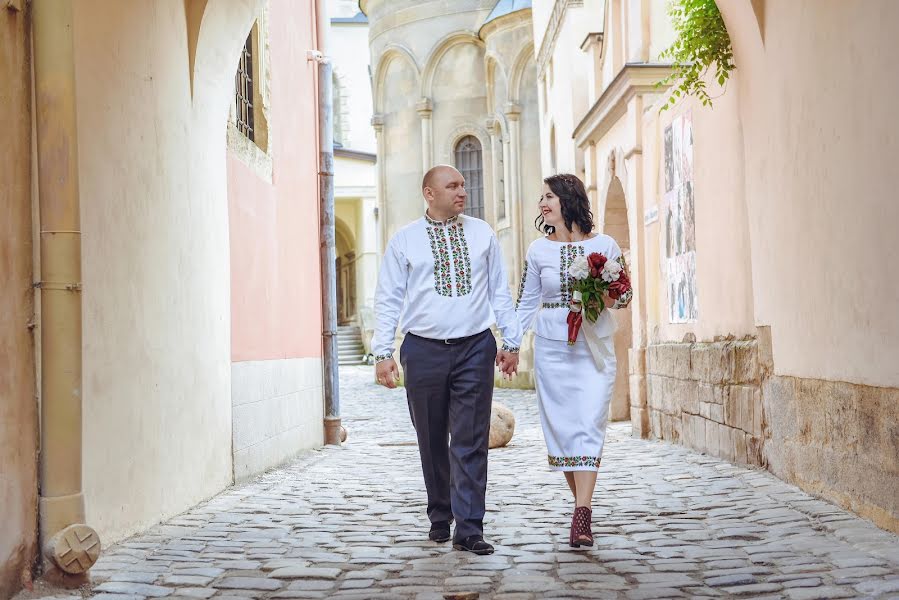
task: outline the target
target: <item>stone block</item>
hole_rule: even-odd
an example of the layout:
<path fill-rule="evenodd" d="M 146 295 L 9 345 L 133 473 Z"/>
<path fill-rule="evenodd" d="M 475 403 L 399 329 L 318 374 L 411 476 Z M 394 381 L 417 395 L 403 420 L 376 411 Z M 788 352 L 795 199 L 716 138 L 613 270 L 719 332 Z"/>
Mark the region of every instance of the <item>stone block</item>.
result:
<path fill-rule="evenodd" d="M 648 373 L 663 376 L 682 379 L 688 379 L 690 375 L 690 344 L 656 344 L 648 347 L 646 355 L 646 368 Z"/>
<path fill-rule="evenodd" d="M 709 404 L 710 417 L 709 418 L 718 423 L 724 423 L 724 406 L 721 404 Z"/>
<path fill-rule="evenodd" d="M 745 436 L 747 452 L 747 463 L 753 465 L 763 467 L 767 466 L 763 450 L 763 444 L 762 440 L 747 433 Z"/>
<path fill-rule="evenodd" d="M 704 423 L 706 443 L 706 449 L 707 453 L 717 456 L 719 454 L 720 448 L 718 429 L 718 424 L 710 420 L 705 419 Z"/>
<path fill-rule="evenodd" d="M 691 378 L 710 384 L 723 384 L 732 381 L 734 369 L 734 351 L 732 342 L 715 342 L 713 343 L 700 343 L 692 345 L 691 362 Z"/>
<path fill-rule="evenodd" d="M 650 437 L 651 433 L 649 419 L 649 409 L 645 407 L 633 407 L 632 405 L 631 411 L 632 435 L 642 439 L 646 439 Z"/>
<path fill-rule="evenodd" d="M 745 465 L 749 463 L 747 453 L 746 434 L 742 431 L 734 428 L 732 438 L 733 444 L 734 460 Z"/>
<path fill-rule="evenodd" d="M 736 433 L 740 432 L 741 436 L 743 432 L 719 423 L 718 425 L 718 429 L 720 441 L 720 457 L 730 461 L 735 461 L 736 459 L 733 440 Z"/>
<path fill-rule="evenodd" d="M 639 408 L 647 406 L 647 381 L 645 376 L 641 374 L 632 374 L 629 379 L 630 391 L 630 402 L 632 409 L 635 407 Z"/>
<path fill-rule="evenodd" d="M 766 376 L 773 373 L 774 368 L 773 349 L 771 333 L 771 326 L 761 326 L 757 328 L 757 347 L 760 376 Z"/>
<path fill-rule="evenodd" d="M 711 419 L 711 408 L 712 404 L 707 402 L 700 402 L 699 409 L 700 407 L 699 414 L 703 419 Z"/>
<path fill-rule="evenodd" d="M 758 353 L 758 348 L 755 341 L 742 341 L 733 343 L 733 375 L 731 379 L 732 383 L 739 384 L 757 384 L 760 378 L 759 372 Z"/>
<path fill-rule="evenodd" d="M 644 375 L 647 371 L 647 350 L 644 348 L 631 348 L 628 350 L 629 366 L 629 375 Z"/>
<path fill-rule="evenodd" d="M 662 438 L 661 413 L 659 410 L 652 409 L 650 415 L 651 431 L 654 437 Z"/>

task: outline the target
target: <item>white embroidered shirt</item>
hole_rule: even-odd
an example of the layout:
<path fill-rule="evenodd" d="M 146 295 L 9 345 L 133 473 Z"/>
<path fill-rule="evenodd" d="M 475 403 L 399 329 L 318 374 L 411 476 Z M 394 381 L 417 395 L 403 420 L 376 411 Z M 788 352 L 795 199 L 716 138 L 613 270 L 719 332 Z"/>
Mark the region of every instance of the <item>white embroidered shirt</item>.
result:
<path fill-rule="evenodd" d="M 393 357 L 397 324 L 402 332 L 438 340 L 466 337 L 486 330 L 496 323 L 503 337 L 503 349 L 517 351 L 521 341 L 522 331 L 514 306 L 495 233 L 485 221 L 463 214 L 443 222 L 435 221 L 425 216 L 400 229 L 389 241 L 381 266 L 375 300 L 376 324 L 372 347 L 377 362 Z"/>
<path fill-rule="evenodd" d="M 524 331 L 532 327 L 537 336 L 554 340 L 567 340 L 568 332 L 567 318 L 572 294 L 572 279 L 568 270 L 576 256 L 587 256 L 594 252 L 603 254 L 610 260 L 622 260 L 622 252 L 614 239 L 607 235 L 599 234 L 591 238 L 570 243 L 552 241 L 546 238 L 537 239 L 529 246 L 523 271 L 516 308 Z M 584 320 L 582 327 L 593 327 L 598 337 L 605 337 L 613 334 L 617 325 L 609 310 L 602 310 L 595 324 L 591 324 Z M 629 291 L 610 308 L 619 308 L 627 305 L 632 297 Z M 578 339 L 583 339 L 582 330 Z"/>

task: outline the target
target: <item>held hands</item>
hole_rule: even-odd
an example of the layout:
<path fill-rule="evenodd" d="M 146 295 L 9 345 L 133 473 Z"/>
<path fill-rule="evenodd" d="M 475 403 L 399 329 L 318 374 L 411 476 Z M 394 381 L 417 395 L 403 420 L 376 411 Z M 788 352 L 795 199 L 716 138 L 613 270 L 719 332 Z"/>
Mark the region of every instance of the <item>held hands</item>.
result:
<path fill-rule="evenodd" d="M 377 383 L 390 389 L 396 388 L 399 377 L 399 371 L 394 359 L 392 358 L 377 363 L 375 367 Z"/>
<path fill-rule="evenodd" d="M 497 351 L 496 365 L 499 367 L 504 378 L 511 380 L 512 376 L 516 374 L 519 360 L 519 354 L 502 350 Z"/>

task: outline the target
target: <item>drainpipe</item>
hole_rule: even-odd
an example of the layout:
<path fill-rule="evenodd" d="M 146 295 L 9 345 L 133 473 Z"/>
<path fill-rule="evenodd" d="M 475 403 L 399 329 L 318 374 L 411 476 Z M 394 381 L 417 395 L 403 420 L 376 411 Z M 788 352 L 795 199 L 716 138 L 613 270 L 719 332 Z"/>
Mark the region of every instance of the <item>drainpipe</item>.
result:
<path fill-rule="evenodd" d="M 330 24 L 327 14 L 326 0 L 316 0 L 318 51 L 311 54 L 318 66 L 318 101 L 320 157 L 319 168 L 320 212 L 320 259 L 322 276 L 323 340 L 323 369 L 325 410 L 324 425 L 324 444 L 329 445 L 339 445 L 341 441 L 341 429 L 338 369 L 336 272 L 335 215 L 333 171 L 332 84 L 332 65 L 326 55 L 326 38 Z"/>
<path fill-rule="evenodd" d="M 45 577 L 65 585 L 79 585 L 88 579 L 87 572 L 100 555 L 100 541 L 96 532 L 85 524 L 85 507 L 82 486 L 82 353 L 81 243 L 78 177 L 73 19 L 73 0 L 34 0 L 32 4 L 37 163 L 40 222 L 40 280 L 36 285 L 40 290 L 41 322 L 41 438 L 40 461 L 40 534 L 45 563 Z"/>

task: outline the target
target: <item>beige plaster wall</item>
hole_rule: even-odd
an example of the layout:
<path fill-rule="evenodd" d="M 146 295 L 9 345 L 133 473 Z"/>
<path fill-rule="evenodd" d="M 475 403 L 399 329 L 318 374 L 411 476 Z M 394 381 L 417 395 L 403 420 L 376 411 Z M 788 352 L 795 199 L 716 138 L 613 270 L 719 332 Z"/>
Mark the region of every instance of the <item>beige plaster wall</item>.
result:
<path fill-rule="evenodd" d="M 652 310 L 648 310 L 646 325 L 650 343 L 681 340 L 690 332 L 700 341 L 711 341 L 717 336 L 733 336 L 737 338 L 755 335 L 750 244 L 744 190 L 739 183 L 743 176 L 742 133 L 740 128 L 738 97 L 734 91 L 740 84 L 739 73 L 730 82 L 729 93 L 720 95 L 711 111 L 691 97 L 662 113 L 658 111 L 659 103 L 646 110 L 643 122 L 645 211 L 655 206 L 659 214 L 658 220 L 645 228 L 654 252 L 648 246 L 645 253 L 646 290 Z M 662 142 L 664 130 L 677 116 L 687 113 L 693 116 L 693 168 L 696 252 L 696 281 L 698 301 L 698 318 L 695 323 L 673 324 L 669 322 L 664 249 L 665 245 L 664 186 L 664 150 Z M 643 227 L 643 215 L 631 214 L 638 226 Z M 721 93 L 712 86 L 711 93 Z"/>
<path fill-rule="evenodd" d="M 234 66 L 256 9 L 250 0 L 208 5 L 200 31 L 192 94 L 183 2 L 82 0 L 75 4 L 75 50 L 78 102 L 79 158 L 83 232 L 84 312 L 84 481 L 88 520 L 107 544 L 179 512 L 218 492 L 231 482 L 230 315 L 228 208 L 226 188 L 226 118 L 232 97 Z"/>
<path fill-rule="evenodd" d="M 28 325 L 34 315 L 34 293 L 32 288 L 31 91 L 30 60 L 30 20 L 25 12 L 3 10 L 0 14 L 0 79 L 5 83 L 0 89 L 0 129 L 3 133 L 3 142 L 0 146 L 0 272 L 3 276 L 3 286 L 0 290 L 0 437 L 0 579 L 0 598 L 11 597 L 20 587 L 37 552 L 37 403 L 35 397 L 34 347 Z"/>
<path fill-rule="evenodd" d="M 756 324 L 770 325 L 776 374 L 885 387 L 899 387 L 899 317 L 895 309 L 899 302 L 899 248 L 893 228 L 899 217 L 892 174 L 899 149 L 899 122 L 895 119 L 893 99 L 899 94 L 899 81 L 883 74 L 893 72 L 899 4 L 889 0 L 757 2 L 758 14 L 748 0 L 723 0 L 719 2 L 734 45 L 735 59 L 748 85 L 738 87 L 746 167 L 744 180 L 752 244 Z"/>

